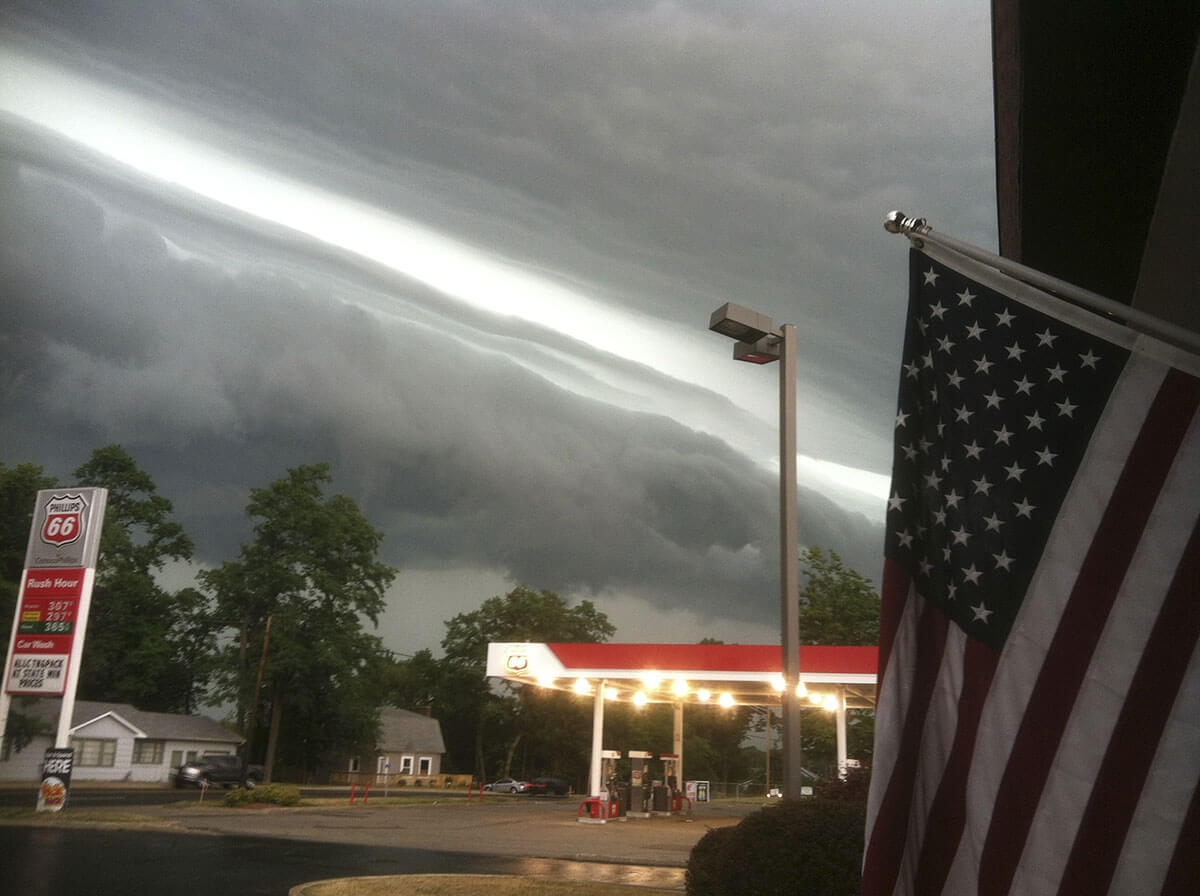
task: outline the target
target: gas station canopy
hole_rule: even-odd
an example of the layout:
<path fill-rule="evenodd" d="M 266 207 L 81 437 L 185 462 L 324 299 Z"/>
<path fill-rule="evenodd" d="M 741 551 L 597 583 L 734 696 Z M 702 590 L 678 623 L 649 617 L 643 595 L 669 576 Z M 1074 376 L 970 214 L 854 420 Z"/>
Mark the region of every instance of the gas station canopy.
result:
<path fill-rule="evenodd" d="M 502 642 L 489 644 L 486 675 L 506 681 L 595 696 L 597 687 L 604 687 L 604 698 L 609 701 L 698 705 L 779 705 L 784 680 L 780 645 L 551 643 Z M 813 704 L 827 704 L 832 697 L 845 708 L 874 707 L 878 651 L 874 646 L 804 646 L 800 649 L 801 682 Z"/>

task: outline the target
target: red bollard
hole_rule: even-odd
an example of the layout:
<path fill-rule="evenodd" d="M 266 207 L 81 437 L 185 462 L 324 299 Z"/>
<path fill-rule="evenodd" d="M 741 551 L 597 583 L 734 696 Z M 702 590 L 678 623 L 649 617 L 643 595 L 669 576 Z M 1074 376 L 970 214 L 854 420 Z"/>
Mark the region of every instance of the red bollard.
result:
<path fill-rule="evenodd" d="M 356 783 L 352 783 L 352 787 L 350 800 L 350 804 L 353 805 L 355 801 Z"/>
<path fill-rule="evenodd" d="M 370 784 L 368 780 L 365 785 L 364 790 L 364 797 L 363 801 L 365 805 L 368 801 L 369 795 Z"/>

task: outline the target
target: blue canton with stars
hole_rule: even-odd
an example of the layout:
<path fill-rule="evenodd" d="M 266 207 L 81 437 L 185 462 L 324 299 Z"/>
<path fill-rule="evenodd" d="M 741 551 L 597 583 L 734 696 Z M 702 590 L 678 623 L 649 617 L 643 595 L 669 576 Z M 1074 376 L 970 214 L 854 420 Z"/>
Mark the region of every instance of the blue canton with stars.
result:
<path fill-rule="evenodd" d="M 1129 352 L 974 282 L 914 249 L 910 254 L 910 303 L 897 410 L 886 554 L 910 573 L 916 592 L 946 612 L 961 629 L 998 650 L 1006 639 L 1088 442 Z"/>

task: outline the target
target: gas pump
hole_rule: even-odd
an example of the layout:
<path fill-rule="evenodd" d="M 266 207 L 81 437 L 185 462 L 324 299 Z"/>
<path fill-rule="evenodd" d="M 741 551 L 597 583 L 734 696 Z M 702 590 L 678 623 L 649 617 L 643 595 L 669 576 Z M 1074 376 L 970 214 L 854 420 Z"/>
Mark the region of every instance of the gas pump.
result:
<path fill-rule="evenodd" d="M 627 754 L 630 759 L 631 767 L 630 790 L 629 805 L 627 809 L 627 814 L 632 817 L 640 817 L 647 818 L 651 816 L 651 806 L 653 787 L 647 760 L 652 759 L 652 752 L 629 750 Z"/>
<path fill-rule="evenodd" d="M 655 811 L 663 811 L 672 814 L 682 811 L 683 795 L 680 786 L 679 778 L 680 756 L 676 754 L 659 754 L 663 764 L 663 795 L 660 801 L 657 790 L 655 797 Z"/>
<path fill-rule="evenodd" d="M 602 762 L 601 770 L 602 791 L 600 795 L 608 818 L 613 819 L 625 820 L 627 797 L 623 798 L 623 789 L 617 776 L 616 763 L 621 757 L 621 752 L 613 750 L 602 750 L 601 755 Z"/>

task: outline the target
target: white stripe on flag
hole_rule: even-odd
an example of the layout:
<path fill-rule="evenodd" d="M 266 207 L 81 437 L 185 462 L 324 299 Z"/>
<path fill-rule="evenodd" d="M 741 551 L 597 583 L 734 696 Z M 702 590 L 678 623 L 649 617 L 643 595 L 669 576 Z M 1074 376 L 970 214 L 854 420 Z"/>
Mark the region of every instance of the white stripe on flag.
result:
<path fill-rule="evenodd" d="M 954 742 L 958 717 L 958 704 L 963 684 L 964 656 L 967 635 L 956 626 L 949 626 L 943 656 L 924 729 L 921 733 L 922 749 L 920 755 L 908 826 L 908 841 L 897 881 L 915 882 L 916 868 L 929 824 L 928 809 L 933 802 Z"/>
<path fill-rule="evenodd" d="M 876 729 L 886 725 L 888 730 L 900 731 L 912 699 L 912 661 L 916 654 L 916 636 L 919 614 L 923 604 L 910 588 L 902 616 L 882 679 L 881 694 L 885 689 L 888 694 L 887 700 L 877 700 Z M 872 758 L 872 776 L 882 776 L 880 780 L 891 780 L 901 745 L 901 738 L 897 737 L 876 745 Z M 878 815 L 884 788 L 872 789 L 869 794 L 868 819 L 873 819 Z"/>

